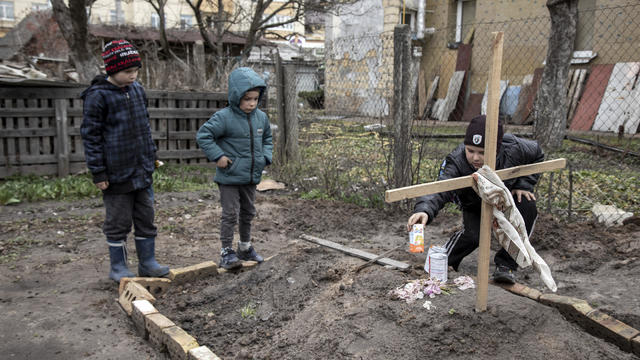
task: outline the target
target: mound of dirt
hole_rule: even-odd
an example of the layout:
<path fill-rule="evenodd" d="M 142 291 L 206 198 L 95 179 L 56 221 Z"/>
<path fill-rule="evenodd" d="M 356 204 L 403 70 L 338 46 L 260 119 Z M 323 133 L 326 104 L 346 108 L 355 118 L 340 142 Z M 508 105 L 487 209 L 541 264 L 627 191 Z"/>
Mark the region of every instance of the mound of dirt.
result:
<path fill-rule="evenodd" d="M 413 269 L 406 274 L 374 264 L 357 273 L 353 270 L 365 261 L 301 240 L 299 235 L 304 233 L 377 254 L 407 243 L 407 234 L 404 229 L 408 214 L 379 211 L 336 202 L 300 200 L 281 192 L 259 193 L 252 238 L 258 252 L 272 259 L 249 271 L 225 274 L 173 289 L 159 300 L 156 307 L 223 358 L 289 359 L 344 358 L 389 359 L 422 358 L 503 359 L 630 359 L 634 356 L 605 341 L 588 334 L 553 309 L 490 285 L 487 313 L 474 313 L 476 290 L 459 290 L 431 299 L 432 309 L 423 308 L 425 299 L 410 303 L 390 298 L 389 291 L 423 276 L 424 254 L 411 254 L 405 249 L 393 252 L 388 257 L 411 264 Z M 104 213 L 99 198 L 68 203 L 50 202 L 0 207 L 0 308 L 3 325 L 0 329 L 0 353 L 11 359 L 106 359 L 111 358 L 166 359 L 136 334 L 130 320 L 116 302 L 117 286 L 108 280 L 108 252 L 101 229 Z M 550 266 L 560 295 L 574 296 L 640 330 L 640 290 L 639 227 L 632 224 L 607 230 L 591 223 L 563 224 L 541 215 L 531 242 Z M 156 199 L 158 234 L 156 252 L 158 260 L 173 267 L 183 267 L 211 260 L 219 262 L 219 206 L 216 192 L 210 193 L 158 193 Z M 425 239 L 441 245 L 460 224 L 459 217 L 443 213 L 426 230 Z M 518 271 L 519 282 L 547 293 L 536 273 L 530 268 Z M 477 252 L 464 259 L 458 273 L 450 273 L 450 277 L 476 274 Z M 130 268 L 137 268 L 134 245 L 129 241 Z"/>

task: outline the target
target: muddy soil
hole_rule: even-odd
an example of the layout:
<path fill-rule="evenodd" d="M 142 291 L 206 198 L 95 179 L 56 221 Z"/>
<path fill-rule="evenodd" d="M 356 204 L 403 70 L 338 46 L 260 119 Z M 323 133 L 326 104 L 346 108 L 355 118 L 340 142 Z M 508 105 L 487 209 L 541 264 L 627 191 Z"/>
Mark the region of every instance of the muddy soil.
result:
<path fill-rule="evenodd" d="M 423 276 L 424 254 L 414 255 L 403 249 L 393 252 L 389 257 L 412 264 L 412 271 L 404 273 L 373 264 L 356 274 L 354 270 L 365 261 L 301 240 L 299 234 L 307 234 L 378 254 L 408 242 L 404 227 L 408 214 L 383 212 L 335 202 L 299 200 L 284 192 L 259 193 L 253 231 L 255 248 L 269 260 L 252 270 L 230 273 L 174 288 L 157 302 L 158 309 L 223 358 L 290 359 L 399 359 L 410 358 L 515 359 L 631 359 L 636 357 L 601 339 L 591 336 L 553 309 L 490 285 L 487 313 L 474 313 L 476 290 L 454 290 L 451 295 L 436 295 L 429 310 L 423 307 L 424 299 L 409 304 L 391 298 L 388 291 Z M 165 359 L 168 355 L 160 353 L 136 335 L 131 322 L 116 302 L 118 288 L 109 280 L 107 248 L 101 232 L 103 213 L 100 198 L 69 203 L 49 202 L 0 208 L 0 354 L 7 359 Z M 532 243 L 549 264 L 559 288 L 558 294 L 586 299 L 593 306 L 640 330 L 640 228 L 635 225 L 606 229 L 590 223 L 563 224 L 543 215 L 538 221 Z M 177 268 L 219 258 L 218 218 L 220 211 L 216 193 L 157 193 L 157 256 L 160 261 Z M 459 225 L 458 216 L 443 214 L 427 230 L 427 240 L 442 244 Z M 548 293 L 531 268 L 518 271 L 519 282 Z M 450 273 L 450 279 L 462 275 L 475 275 L 477 252 L 464 259 L 459 273 Z M 131 268 L 136 266 L 135 248 L 129 241 Z"/>

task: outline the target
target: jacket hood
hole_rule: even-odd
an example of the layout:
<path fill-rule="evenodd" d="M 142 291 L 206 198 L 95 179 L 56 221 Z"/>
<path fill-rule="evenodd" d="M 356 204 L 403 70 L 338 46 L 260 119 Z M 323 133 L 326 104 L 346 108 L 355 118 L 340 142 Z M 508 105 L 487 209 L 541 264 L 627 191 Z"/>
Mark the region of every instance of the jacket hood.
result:
<path fill-rule="evenodd" d="M 266 87 L 266 84 L 262 78 L 253 70 L 247 67 L 243 67 L 233 70 L 229 76 L 228 93 L 228 97 L 229 105 L 235 108 L 238 108 L 241 99 L 248 90 L 255 88 L 260 88 L 260 99 Z"/>
<path fill-rule="evenodd" d="M 80 96 L 83 100 L 88 93 L 94 90 L 100 89 L 104 89 L 119 90 L 120 88 L 113 84 L 107 80 L 108 75 L 100 74 L 94 77 L 91 82 L 90 86 L 83 91 Z"/>

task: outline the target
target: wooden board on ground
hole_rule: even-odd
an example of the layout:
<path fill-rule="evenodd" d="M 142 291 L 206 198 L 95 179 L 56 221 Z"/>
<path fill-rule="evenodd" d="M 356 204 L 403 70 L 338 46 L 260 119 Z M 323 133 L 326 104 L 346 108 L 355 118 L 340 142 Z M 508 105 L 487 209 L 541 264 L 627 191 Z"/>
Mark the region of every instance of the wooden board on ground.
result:
<path fill-rule="evenodd" d="M 575 112 L 583 92 L 584 86 L 584 82 L 586 78 L 587 73 L 587 69 L 577 69 L 576 71 L 577 75 L 575 83 L 575 88 L 573 92 L 572 96 L 568 101 L 568 111 L 567 120 L 568 126 L 570 126 L 575 114 Z"/>
<path fill-rule="evenodd" d="M 625 119 L 623 124 L 626 134 L 636 134 L 640 123 L 640 86 L 636 85 L 628 103 L 629 107 L 629 116 Z"/>
<path fill-rule="evenodd" d="M 485 94 L 475 94 L 470 94 L 463 114 L 462 121 L 468 122 L 472 119 L 480 115 L 481 115 L 481 110 L 482 100 Z"/>
<path fill-rule="evenodd" d="M 530 118 L 531 111 L 533 110 L 534 104 L 537 94 L 537 92 L 541 82 L 544 68 L 538 68 L 534 70 L 533 78 L 526 102 L 524 106 L 523 112 L 521 114 L 520 124 L 527 124 L 533 122 Z"/>
<path fill-rule="evenodd" d="M 300 237 L 304 240 L 311 242 L 340 251 L 355 257 L 361 258 L 367 260 L 375 259 L 377 255 L 364 251 L 347 247 L 343 245 L 327 240 L 326 240 L 309 235 L 303 234 Z M 403 271 L 410 270 L 410 265 L 406 263 L 400 262 L 392 259 L 386 258 L 381 258 L 375 262 L 384 265 L 391 266 Z"/>
<path fill-rule="evenodd" d="M 440 85 L 437 93 L 436 98 L 441 99 L 445 99 L 449 86 L 449 82 L 455 71 L 456 64 L 457 60 L 457 50 L 446 49 L 442 54 L 440 62 L 439 77 L 440 75 Z"/>
<path fill-rule="evenodd" d="M 424 120 L 428 119 L 431 113 L 431 111 L 434 105 L 435 100 L 433 100 L 439 81 L 439 76 L 435 76 L 435 77 L 430 86 L 427 95 L 427 101 L 425 107 L 423 108 L 423 112 L 421 118 Z"/>
<path fill-rule="evenodd" d="M 629 109 L 629 103 L 636 80 L 637 76 L 640 71 L 640 63 L 636 62 L 629 62 L 625 63 L 616 63 L 613 69 L 599 107 L 597 115 L 591 130 L 598 131 L 617 132 L 619 127 L 623 124 L 624 120 L 628 115 L 624 115 Z"/>
<path fill-rule="evenodd" d="M 467 95 L 470 90 L 469 85 L 470 84 L 469 77 L 470 79 L 469 71 L 471 66 L 472 46 L 468 44 L 461 44 L 458 49 L 458 53 L 456 65 L 456 71 L 465 71 L 455 107 L 449 117 L 449 121 L 460 121 L 463 117 L 465 105 L 468 97 Z"/>
<path fill-rule="evenodd" d="M 465 73 L 464 71 L 456 71 L 452 77 L 449 83 L 449 88 L 443 105 L 436 114 L 436 119 L 442 121 L 447 121 L 450 115 L 455 108 L 458 101 L 459 93 L 464 79 Z"/>
<path fill-rule="evenodd" d="M 489 84 L 487 83 L 485 90 L 484 96 L 482 102 L 481 109 L 481 113 L 484 115 L 488 114 L 487 113 L 488 95 L 488 86 Z M 500 91 L 498 97 L 498 104 L 499 104 L 509 84 L 509 80 L 501 80 L 500 83 Z"/>
<path fill-rule="evenodd" d="M 527 105 L 528 100 L 531 95 L 533 79 L 533 74 L 527 74 L 523 79 L 516 109 L 512 117 L 511 124 L 521 124 L 525 121 L 524 115 L 529 112 L 525 110 Z"/>
<path fill-rule="evenodd" d="M 427 90 L 425 77 L 424 70 L 421 68 L 419 72 L 418 81 L 418 109 L 425 109 L 427 105 L 428 101 L 427 96 Z"/>
<path fill-rule="evenodd" d="M 587 131 L 590 130 L 594 122 L 609 79 L 613 70 L 614 64 L 601 64 L 592 66 L 583 94 L 579 102 L 570 127 L 571 130 Z"/>

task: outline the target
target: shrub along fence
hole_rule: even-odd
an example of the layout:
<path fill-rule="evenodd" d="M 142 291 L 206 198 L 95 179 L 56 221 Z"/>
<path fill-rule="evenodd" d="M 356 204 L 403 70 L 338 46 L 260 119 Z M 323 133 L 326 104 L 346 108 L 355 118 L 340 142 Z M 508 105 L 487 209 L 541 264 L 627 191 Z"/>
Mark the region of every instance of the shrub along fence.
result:
<path fill-rule="evenodd" d="M 0 179 L 16 174 L 56 175 L 61 176 L 82 171 L 86 168 L 80 130 L 83 103 L 79 96 L 85 87 L 38 87 L 6 86 L 0 85 Z M 207 159 L 197 145 L 195 139 L 196 131 L 215 112 L 227 105 L 227 93 L 171 92 L 167 91 L 147 90 L 152 135 L 158 147 L 158 158 L 166 162 L 183 163 L 207 163 Z"/>

